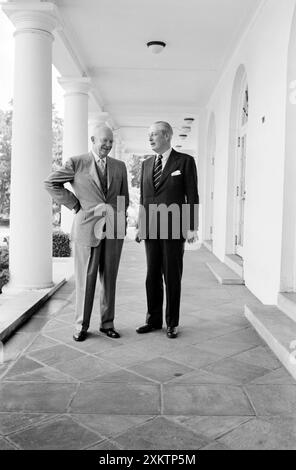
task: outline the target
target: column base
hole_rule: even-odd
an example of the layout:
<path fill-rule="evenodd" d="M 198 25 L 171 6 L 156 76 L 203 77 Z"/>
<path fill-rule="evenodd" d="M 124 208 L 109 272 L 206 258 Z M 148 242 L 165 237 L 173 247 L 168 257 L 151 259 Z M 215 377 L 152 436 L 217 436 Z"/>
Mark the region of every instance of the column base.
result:
<path fill-rule="evenodd" d="M 2 293 L 9 295 L 21 293 L 21 292 L 37 290 L 39 291 L 52 288 L 55 285 L 53 281 L 39 285 L 33 285 L 29 286 L 25 285 L 17 285 L 9 282 L 2 287 Z"/>

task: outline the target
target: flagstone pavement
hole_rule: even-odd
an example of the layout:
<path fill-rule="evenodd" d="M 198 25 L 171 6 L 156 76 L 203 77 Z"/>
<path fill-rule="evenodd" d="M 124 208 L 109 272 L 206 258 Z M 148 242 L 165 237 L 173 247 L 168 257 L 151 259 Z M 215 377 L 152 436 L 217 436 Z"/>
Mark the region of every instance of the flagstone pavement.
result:
<path fill-rule="evenodd" d="M 145 261 L 144 246 L 127 241 L 124 246 L 117 285 L 116 312 L 116 327 L 122 335 L 120 339 L 112 340 L 100 333 L 97 302 L 93 313 L 89 337 L 84 343 L 76 343 L 72 340 L 74 308 L 74 284 L 72 279 L 62 287 L 50 301 L 4 345 L 4 362 L 0 367 L 0 449 L 77 449 L 110 450 L 114 449 L 171 450 L 191 449 L 195 450 L 252 449 L 296 449 L 296 383 L 244 318 L 243 309 L 245 303 L 255 304 L 259 301 L 243 286 L 220 286 L 205 265 L 215 257 L 203 247 L 198 251 L 185 251 L 181 317 L 178 339 L 173 340 L 166 337 L 165 330 L 139 336 L 134 329 L 145 322 Z"/>

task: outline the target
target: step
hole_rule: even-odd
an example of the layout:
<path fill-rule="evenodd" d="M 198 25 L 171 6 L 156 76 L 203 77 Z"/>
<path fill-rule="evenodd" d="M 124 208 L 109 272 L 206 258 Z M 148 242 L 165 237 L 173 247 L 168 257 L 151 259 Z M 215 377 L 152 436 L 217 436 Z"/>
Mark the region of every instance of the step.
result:
<path fill-rule="evenodd" d="M 37 290 L 30 290 L 18 292 L 14 292 L 7 289 L 0 296 L 0 342 L 4 342 L 8 340 L 10 336 L 14 333 L 42 307 L 56 292 L 62 286 L 73 276 L 74 270 L 74 261 L 72 257 L 68 258 L 53 258 L 52 271 L 53 269 L 53 281 L 54 285 L 50 288 Z"/>
<path fill-rule="evenodd" d="M 231 269 L 240 277 L 243 279 L 244 278 L 243 267 L 243 258 L 235 254 L 227 254 L 225 257 L 225 264 Z"/>
<path fill-rule="evenodd" d="M 248 305 L 245 305 L 245 315 L 246 317 L 258 333 L 268 345 L 284 366 L 291 374 L 296 381 L 296 322 L 294 321 L 281 310 L 275 306 L 263 306 L 256 307 Z"/>
<path fill-rule="evenodd" d="M 203 243 L 206 248 L 211 252 L 213 251 L 213 240 L 204 240 Z"/>
<path fill-rule="evenodd" d="M 214 262 L 206 263 L 208 267 L 217 279 L 218 280 L 220 284 L 235 285 L 244 285 L 244 280 L 239 276 L 231 269 L 224 263 L 220 262 L 221 261 L 218 261 Z"/>
<path fill-rule="evenodd" d="M 53 296 L 58 289 L 66 282 L 66 279 L 62 279 L 53 286 L 53 287 L 46 289 L 28 291 L 24 291 L 14 295 L 10 295 L 4 293 L 0 295 L 0 341 L 3 342 L 7 341 L 12 334 L 23 324 L 33 316 L 49 298 Z"/>
<path fill-rule="evenodd" d="M 293 293 L 279 293 L 278 298 L 278 307 L 287 315 L 294 321 L 296 322 L 296 293 L 292 292 Z"/>

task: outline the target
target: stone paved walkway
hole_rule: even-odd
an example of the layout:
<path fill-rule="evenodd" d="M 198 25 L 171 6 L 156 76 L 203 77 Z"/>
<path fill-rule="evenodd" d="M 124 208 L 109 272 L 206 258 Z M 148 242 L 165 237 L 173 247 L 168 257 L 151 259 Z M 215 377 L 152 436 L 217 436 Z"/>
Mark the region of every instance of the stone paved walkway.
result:
<path fill-rule="evenodd" d="M 296 449 L 296 383 L 261 340 L 243 316 L 243 304 L 258 302 L 243 286 L 219 286 L 205 264 L 214 258 L 205 248 L 185 253 L 180 334 L 176 341 L 166 338 L 165 330 L 141 336 L 134 329 L 144 322 L 146 312 L 144 289 L 145 267 L 144 246 L 127 241 L 124 247 L 118 282 L 116 327 L 123 336 L 118 340 L 109 339 L 98 332 L 98 315 L 93 314 L 89 340 L 76 344 L 72 339 L 74 307 L 74 284 L 69 281 L 4 347 L 5 364 L 0 365 L 0 449 L 154 449 Z"/>

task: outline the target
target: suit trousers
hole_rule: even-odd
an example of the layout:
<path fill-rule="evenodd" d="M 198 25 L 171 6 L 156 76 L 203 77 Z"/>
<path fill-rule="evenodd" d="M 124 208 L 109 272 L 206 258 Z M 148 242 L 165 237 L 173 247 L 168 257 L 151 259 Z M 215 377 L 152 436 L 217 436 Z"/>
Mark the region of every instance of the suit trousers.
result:
<path fill-rule="evenodd" d="M 108 239 L 104 238 L 97 247 L 89 247 L 76 243 L 74 248 L 76 292 L 76 304 L 75 327 L 77 331 L 88 330 L 96 291 L 97 275 L 99 271 L 100 289 L 100 309 L 101 321 L 100 326 L 103 328 L 114 328 L 116 282 L 121 254 L 123 243 L 123 239 Z"/>
<path fill-rule="evenodd" d="M 166 240 L 162 239 L 150 240 L 148 238 L 145 242 L 145 247 L 147 263 L 146 291 L 147 301 L 147 310 L 146 323 L 156 328 L 162 327 L 163 317 L 163 296 L 164 298 L 163 277 L 165 282 L 166 296 L 166 321 L 167 327 L 176 327 L 179 323 L 179 319 L 181 292 L 181 283 L 183 270 L 184 240 Z"/>

